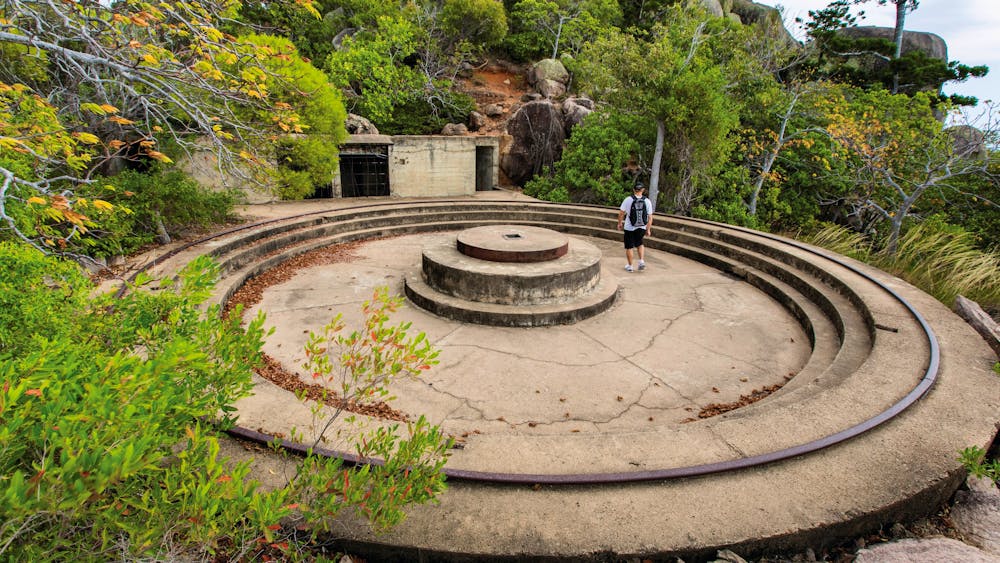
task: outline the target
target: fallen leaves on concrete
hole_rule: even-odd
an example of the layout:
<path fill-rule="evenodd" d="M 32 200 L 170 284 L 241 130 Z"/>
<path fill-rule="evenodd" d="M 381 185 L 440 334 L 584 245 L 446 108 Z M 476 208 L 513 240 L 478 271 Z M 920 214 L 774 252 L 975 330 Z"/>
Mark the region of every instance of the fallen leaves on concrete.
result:
<path fill-rule="evenodd" d="M 290 259 L 246 281 L 234 294 L 226 304 L 223 314 L 227 315 L 238 305 L 242 305 L 244 311 L 259 303 L 266 289 L 289 280 L 301 269 L 336 263 L 349 262 L 358 258 L 357 249 L 363 243 L 359 241 L 334 245 L 310 251 Z M 342 408 L 349 412 L 382 419 L 406 422 L 410 420 L 409 416 L 401 411 L 391 408 L 383 401 L 363 402 L 342 399 L 335 392 L 317 384 L 307 384 L 300 379 L 297 374 L 290 372 L 276 360 L 266 354 L 262 354 L 263 365 L 256 370 L 257 374 L 278 386 L 299 396 L 306 400 L 321 402 L 332 408 Z"/>

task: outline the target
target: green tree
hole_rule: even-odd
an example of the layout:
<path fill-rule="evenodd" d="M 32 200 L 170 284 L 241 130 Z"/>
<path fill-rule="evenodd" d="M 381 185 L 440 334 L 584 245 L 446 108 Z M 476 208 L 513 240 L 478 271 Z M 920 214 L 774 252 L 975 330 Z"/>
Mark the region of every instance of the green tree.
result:
<path fill-rule="evenodd" d="M 297 116 L 278 126 L 286 135 L 279 136 L 274 144 L 275 152 L 271 157 L 277 164 L 277 189 L 284 199 L 300 199 L 313 193 L 317 185 L 329 185 L 338 166 L 339 145 L 348 137 L 344 126 L 346 114 L 340 90 L 331 84 L 326 75 L 301 57 L 290 40 L 266 35 L 250 35 L 239 39 L 271 54 L 265 65 L 270 75 L 267 84 L 271 98 L 279 109 L 291 109 L 294 103 Z M 258 115 L 257 119 L 265 119 L 267 115 Z"/>
<path fill-rule="evenodd" d="M 929 57 L 926 53 L 916 50 L 902 52 L 906 15 L 918 8 L 918 0 L 875 0 L 880 6 L 895 5 L 896 15 L 892 40 L 876 38 L 855 38 L 841 32 L 864 18 L 864 12 L 853 15 L 850 7 L 867 3 L 872 0 L 835 0 L 824 9 L 809 12 L 810 20 L 804 24 L 817 50 L 817 61 L 813 64 L 830 79 L 865 87 L 882 87 L 893 93 L 915 94 L 931 85 L 940 85 L 947 82 L 962 82 L 970 78 L 986 76 L 989 69 L 985 66 L 968 66 L 955 61 L 945 61 Z M 951 102 L 960 105 L 976 105 L 977 99 L 968 96 L 952 95 Z M 876 64 L 858 64 L 862 58 L 874 59 Z"/>
<path fill-rule="evenodd" d="M 872 213 L 888 226 L 886 234 L 886 250 L 889 255 L 895 254 L 904 220 L 914 214 L 922 197 L 930 190 L 954 191 L 959 180 L 972 176 L 985 176 L 989 173 L 990 160 L 976 143 L 957 143 L 935 117 L 931 96 L 922 93 L 912 97 L 891 94 L 885 90 L 865 91 L 843 86 L 833 90 L 823 103 L 826 115 L 825 133 L 835 144 L 837 157 L 848 161 L 849 179 L 854 186 L 851 202 L 857 213 Z M 991 124 L 988 138 L 995 126 Z"/>
<path fill-rule="evenodd" d="M 6 236 L 18 238 L 48 251 L 69 251 L 92 224 L 90 204 L 75 195 L 79 186 L 93 184 L 95 176 L 108 161 L 138 158 L 170 162 L 167 145 L 174 156 L 211 147 L 220 167 L 253 182 L 264 180 L 253 173 L 264 161 L 275 136 L 297 128 L 300 119 L 293 104 L 270 99 L 270 92 L 280 80 L 267 65 L 282 54 L 236 40 L 219 29 L 219 22 L 232 15 L 235 4 L 228 0 L 148 3 L 130 0 L 111 4 L 94 2 L 45 5 L 17 0 L 6 5 L 7 18 L 0 21 L 0 44 L 6 49 L 23 48 L 44 58 L 48 67 L 44 82 L 33 75 L 15 76 L 19 82 L 0 84 L 0 144 L 6 153 L 15 153 L 0 170 L 0 220 L 7 226 Z M 41 209 L 28 220 L 11 215 L 31 205 Z M 47 214 L 51 219 L 39 230 L 35 219 Z"/>
<path fill-rule="evenodd" d="M 586 47 L 575 67 L 582 89 L 590 91 L 596 98 L 607 102 L 618 111 L 643 117 L 656 127 L 656 137 L 650 173 L 650 198 L 659 205 L 659 188 L 661 167 L 668 171 L 673 187 L 672 211 L 690 214 L 700 185 L 708 182 L 727 157 L 731 146 L 728 135 L 737 124 L 737 108 L 726 96 L 727 80 L 722 68 L 711 59 L 709 49 L 705 44 L 713 40 L 713 32 L 724 32 L 726 21 L 706 19 L 703 13 L 676 9 L 672 12 L 670 28 L 657 27 L 648 40 L 621 33 L 614 33 L 598 39 Z"/>
<path fill-rule="evenodd" d="M 402 62 L 415 53 L 419 31 L 413 23 L 401 16 L 380 16 L 377 20 L 378 29 L 360 33 L 345 39 L 342 48 L 332 53 L 326 61 L 326 69 L 333 83 L 348 93 L 347 102 L 349 111 L 363 115 L 377 124 L 390 119 L 396 107 L 401 105 L 423 86 L 423 81 L 418 72 Z"/>
<path fill-rule="evenodd" d="M 618 25 L 622 17 L 621 10 L 617 2 L 610 0 L 518 0 L 510 10 L 510 32 L 507 43 L 508 51 L 518 60 L 534 60 L 540 58 L 556 58 L 563 52 L 573 55 L 577 53 L 587 41 L 594 39 Z"/>
<path fill-rule="evenodd" d="M 538 175 L 525 184 L 524 190 L 527 195 L 553 201 L 587 203 L 617 207 L 625 196 L 631 195 L 636 179 L 631 166 L 642 154 L 641 140 L 645 137 L 651 137 L 652 129 L 639 118 L 625 114 L 596 112 L 589 115 L 580 126 L 575 127 L 560 160 L 555 163 L 553 175 Z M 645 124 L 648 135 L 639 134 Z"/>

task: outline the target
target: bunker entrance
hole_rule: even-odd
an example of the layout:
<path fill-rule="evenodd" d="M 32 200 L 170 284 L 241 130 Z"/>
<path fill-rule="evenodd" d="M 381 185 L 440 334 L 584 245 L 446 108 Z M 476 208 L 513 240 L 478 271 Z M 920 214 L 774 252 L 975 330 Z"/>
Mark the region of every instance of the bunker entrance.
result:
<path fill-rule="evenodd" d="M 388 146 L 368 146 L 361 150 L 340 153 L 340 174 L 343 197 L 359 197 L 386 196 L 390 195 L 388 164 Z"/>

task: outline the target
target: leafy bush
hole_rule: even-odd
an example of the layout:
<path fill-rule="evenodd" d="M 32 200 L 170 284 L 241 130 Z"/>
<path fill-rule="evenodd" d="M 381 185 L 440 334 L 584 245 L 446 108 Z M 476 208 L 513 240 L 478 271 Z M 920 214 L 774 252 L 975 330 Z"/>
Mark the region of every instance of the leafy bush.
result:
<path fill-rule="evenodd" d="M 309 136 L 287 137 L 276 142 L 276 151 L 278 159 L 277 180 L 278 193 L 282 199 L 291 200 L 302 199 L 311 195 L 321 186 L 329 186 L 339 163 L 337 145 L 329 137 L 314 135 Z"/>
<path fill-rule="evenodd" d="M 991 460 L 987 459 L 987 452 L 981 448 L 974 446 L 961 450 L 959 460 L 970 475 L 982 478 L 989 478 L 1000 486 L 1000 460 L 995 459 Z"/>
<path fill-rule="evenodd" d="M 0 241 L 0 270 L 3 274 L 0 278 L 0 358 L 21 355 L 39 344 L 36 339 L 51 339 L 68 338 L 77 322 L 76 316 L 84 309 L 89 298 L 90 282 L 74 263 L 49 260 L 38 250 L 27 245 Z"/>
<path fill-rule="evenodd" d="M 438 430 L 421 420 L 411 424 L 408 440 L 382 429 L 365 441 L 364 455 L 385 455 L 385 466 L 346 469 L 340 460 L 305 457 L 297 478 L 283 487 L 266 492 L 250 476 L 248 463 L 235 464 L 219 456 L 218 430 L 232 423 L 233 402 L 251 391 L 251 369 L 258 361 L 264 331 L 262 314 L 242 326 L 239 313 L 223 320 L 216 305 L 204 312 L 199 306 L 210 293 L 219 269 L 202 257 L 181 272 L 179 285 L 164 284 L 161 292 L 135 291 L 116 301 L 108 294 L 87 299 L 90 288 L 72 266 L 29 248 L 3 244 L 0 249 L 4 272 L 13 272 L 0 287 L 0 303 L 7 305 L 0 320 L 4 341 L 0 361 L 0 561 L 201 560 L 254 560 L 279 551 L 292 558 L 310 537 L 295 531 L 301 521 L 323 525 L 340 510 L 354 506 L 380 528 L 402 520 L 404 504 L 429 501 L 444 487 L 440 469 L 447 444 Z M 378 343 L 396 342 L 400 332 L 386 326 L 373 333 Z M 432 358 L 427 345 L 417 348 L 418 361 L 405 364 L 419 370 Z M 393 349 L 412 354 L 405 344 Z M 23 313 L 23 327 L 13 315 Z"/>
<path fill-rule="evenodd" d="M 93 254 L 99 256 L 128 254 L 155 240 L 158 233 L 176 236 L 193 227 L 203 228 L 226 222 L 233 218 L 233 208 L 242 196 L 238 190 L 215 191 L 202 187 L 198 182 L 176 169 L 155 169 L 149 172 L 127 170 L 113 177 L 101 179 L 89 192 L 127 210 L 105 215 L 94 228 Z"/>
<path fill-rule="evenodd" d="M 554 201 L 590 203 L 617 207 L 625 197 L 631 194 L 635 180 L 634 173 L 629 170 L 629 165 L 641 150 L 640 140 L 635 132 L 642 129 L 637 120 L 628 116 L 594 113 L 587 117 L 582 125 L 575 127 L 560 160 L 556 163 L 551 176 L 537 176 L 525 184 L 525 193 L 534 197 Z"/>
<path fill-rule="evenodd" d="M 417 135 L 438 134 L 447 123 L 466 123 L 469 115 L 475 108 L 475 101 L 470 96 L 450 89 L 450 83 L 443 81 L 438 84 L 433 92 L 414 92 L 412 96 L 394 106 L 391 115 L 379 124 L 380 131 L 385 134 L 396 135 Z"/>

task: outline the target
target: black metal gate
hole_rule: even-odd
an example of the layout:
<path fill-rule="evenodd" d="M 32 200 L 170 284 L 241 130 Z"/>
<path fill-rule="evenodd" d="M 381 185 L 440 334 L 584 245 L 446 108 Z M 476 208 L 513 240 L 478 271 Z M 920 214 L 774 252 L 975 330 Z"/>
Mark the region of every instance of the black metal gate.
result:
<path fill-rule="evenodd" d="M 388 155 L 377 152 L 368 152 L 346 153 L 342 152 L 340 156 L 340 176 L 342 197 L 355 197 L 386 196 L 390 195 L 388 167 Z"/>

